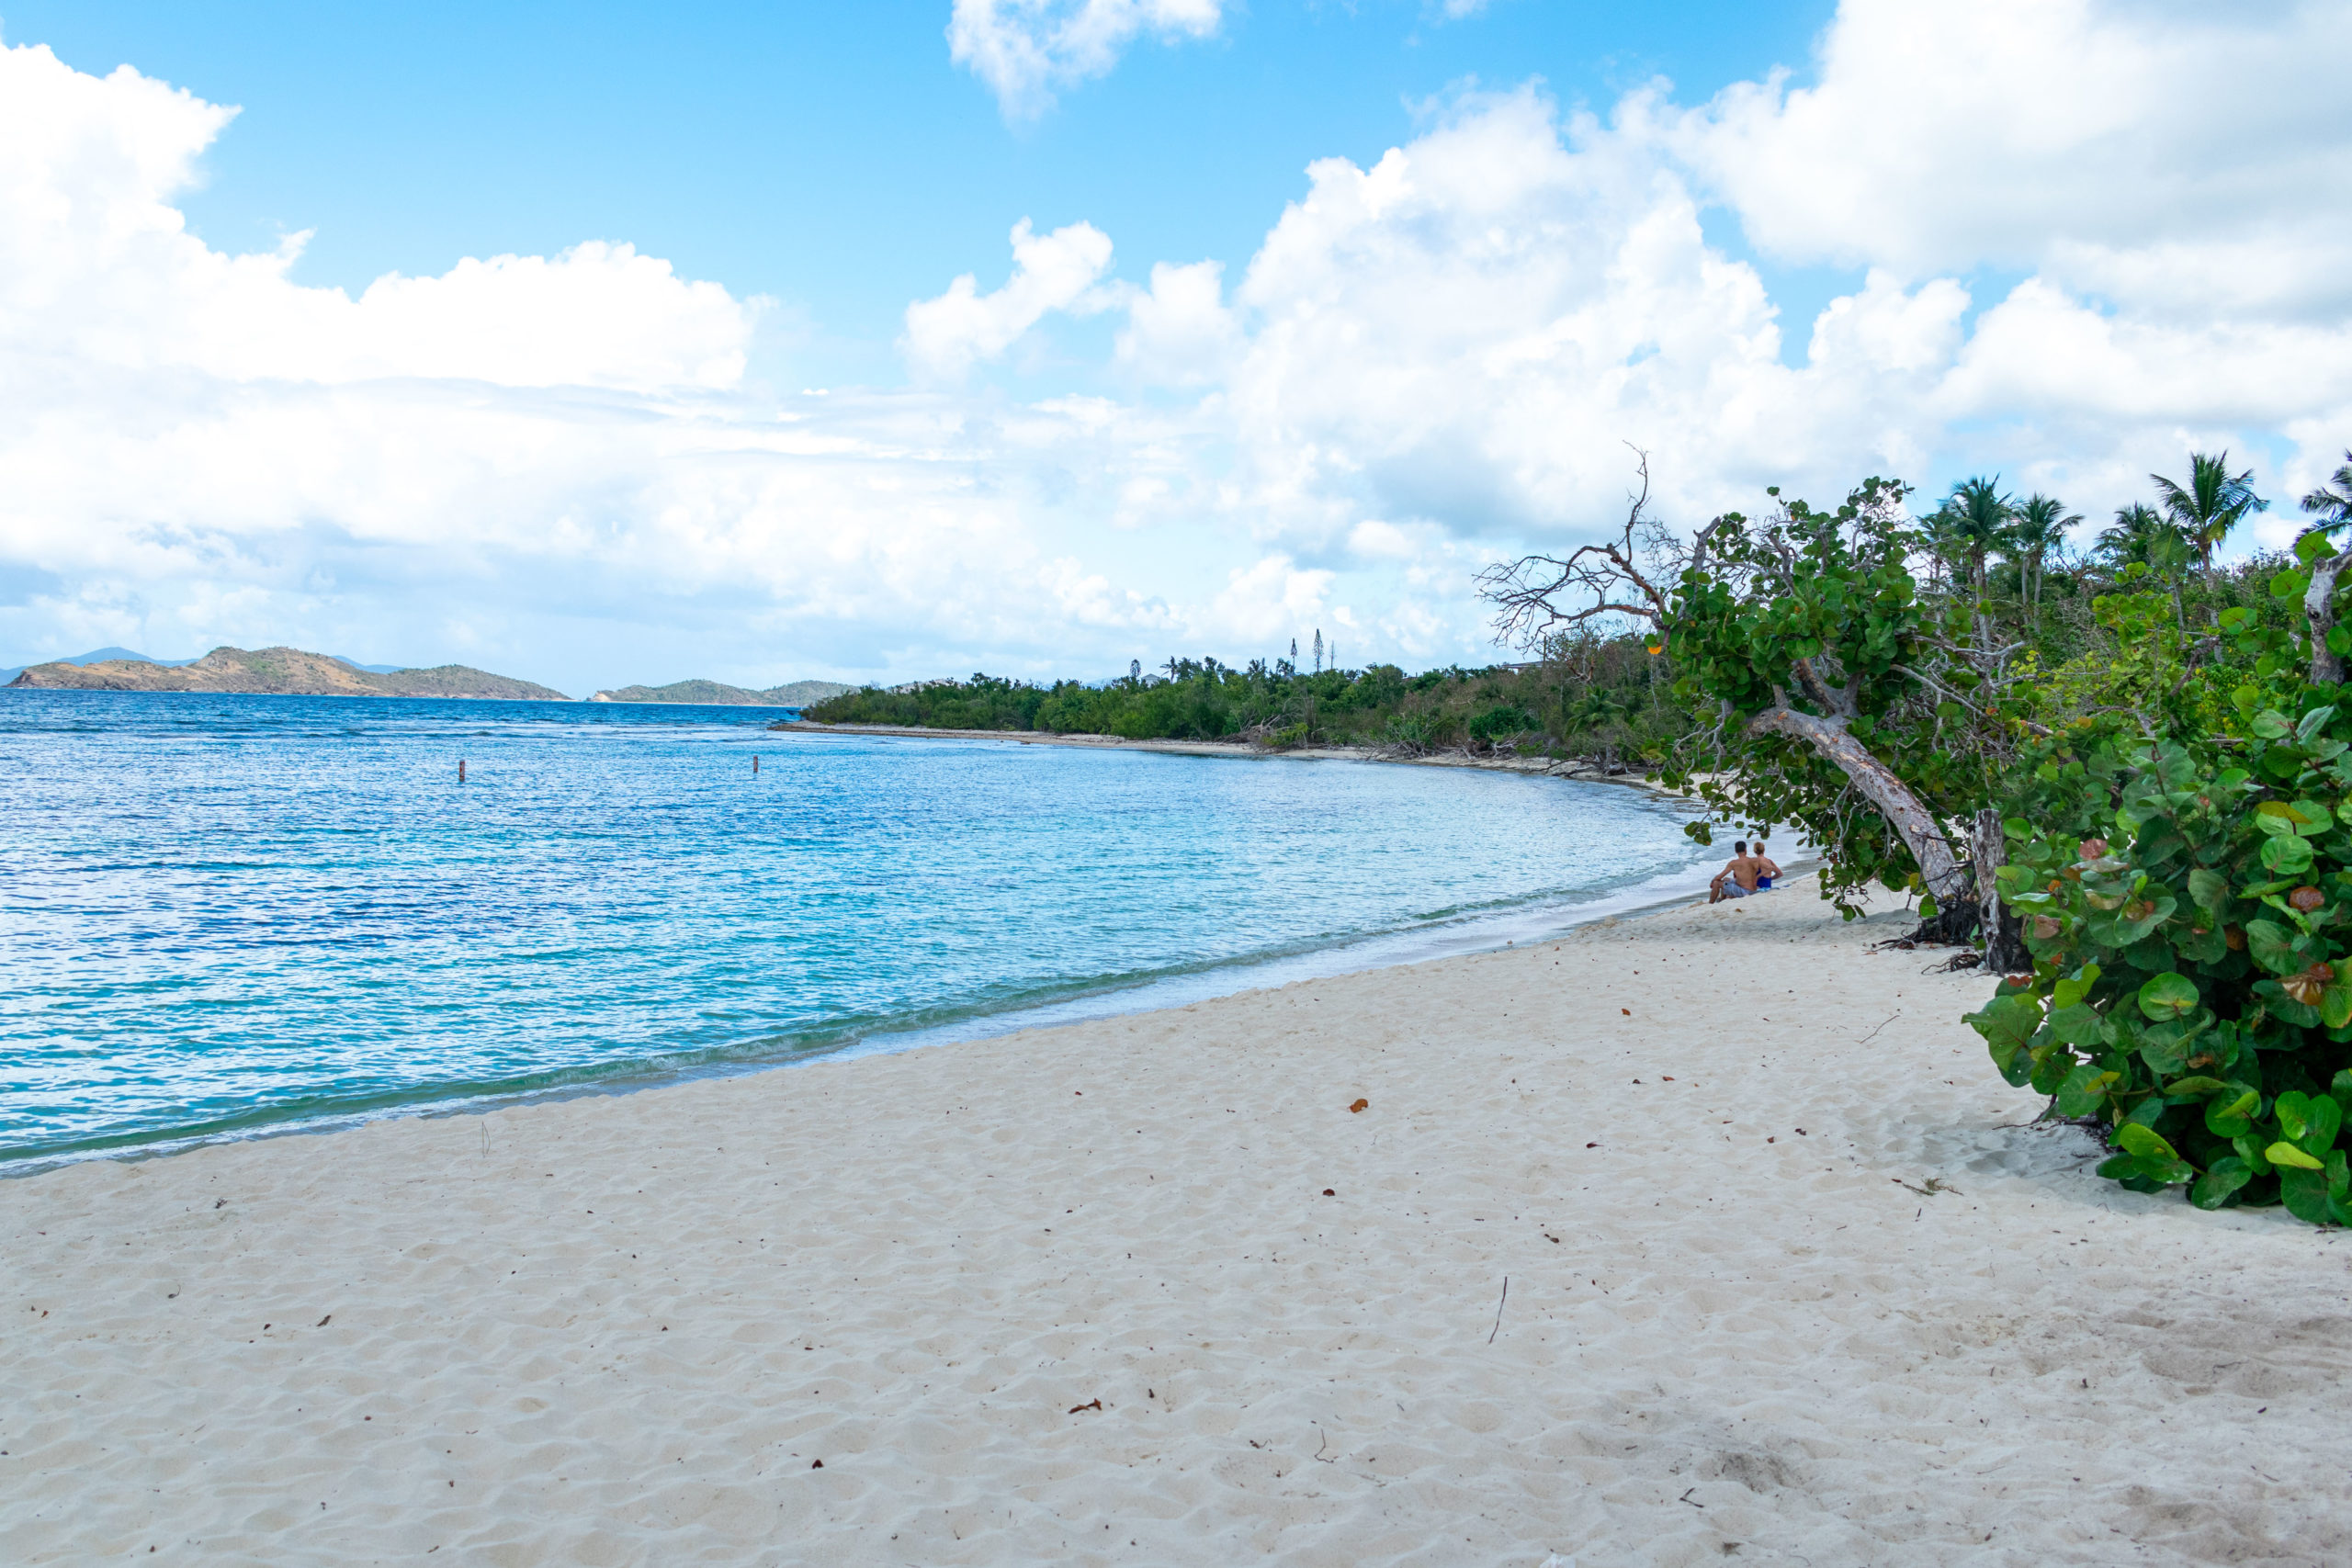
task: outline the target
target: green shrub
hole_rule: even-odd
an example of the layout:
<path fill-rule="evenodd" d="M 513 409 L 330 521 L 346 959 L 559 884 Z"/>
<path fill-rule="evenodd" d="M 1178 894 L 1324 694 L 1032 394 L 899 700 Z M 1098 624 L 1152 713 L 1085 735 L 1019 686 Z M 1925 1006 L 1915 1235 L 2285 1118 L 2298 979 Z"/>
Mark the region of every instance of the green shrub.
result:
<path fill-rule="evenodd" d="M 2184 1184 L 2199 1208 L 2279 1202 L 2312 1224 L 2352 1224 L 2352 1180 L 2339 1139 L 2352 1091 L 2352 715 L 2321 705 L 2290 718 L 2245 686 L 2236 694 L 2246 733 L 2152 742 L 2084 721 L 2073 739 L 2045 744 L 2007 823 L 2010 863 L 1999 873 L 2005 899 L 2022 916 L 2032 975 L 2006 977 L 1988 1005 L 1970 1017 L 2007 1082 L 2054 1096 L 2057 1113 L 2102 1121 L 2114 1153 L 2098 1172 L 2141 1192 Z"/>
<path fill-rule="evenodd" d="M 1498 703 L 1482 710 L 1469 720 L 1467 732 L 1474 740 L 1490 742 L 1536 729 L 1539 722 L 1523 708 L 1510 703 Z"/>
<path fill-rule="evenodd" d="M 1439 727 L 1430 715 L 1422 713 L 1397 713 L 1390 716 L 1383 732 L 1385 743 L 1419 753 L 1439 743 Z"/>

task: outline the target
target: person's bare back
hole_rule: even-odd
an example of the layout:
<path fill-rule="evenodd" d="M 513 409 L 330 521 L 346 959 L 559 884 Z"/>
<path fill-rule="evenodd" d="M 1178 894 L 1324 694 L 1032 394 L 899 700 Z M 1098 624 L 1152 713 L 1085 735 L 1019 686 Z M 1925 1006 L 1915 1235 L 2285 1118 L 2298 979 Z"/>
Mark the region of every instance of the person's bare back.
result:
<path fill-rule="evenodd" d="M 1724 899 L 1749 897 L 1757 892 L 1761 862 L 1748 854 L 1748 844 L 1744 840 L 1736 842 L 1736 854 L 1711 882 L 1709 903 L 1715 903 Z"/>

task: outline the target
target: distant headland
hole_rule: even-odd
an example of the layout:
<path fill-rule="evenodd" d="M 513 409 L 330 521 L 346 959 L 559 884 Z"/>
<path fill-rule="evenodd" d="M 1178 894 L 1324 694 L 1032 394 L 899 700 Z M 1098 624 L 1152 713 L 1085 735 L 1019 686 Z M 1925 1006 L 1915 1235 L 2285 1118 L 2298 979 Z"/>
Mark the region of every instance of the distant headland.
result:
<path fill-rule="evenodd" d="M 283 647 L 249 650 L 223 646 L 190 662 L 166 664 L 131 657 L 88 663 L 51 662 L 28 666 L 7 685 L 11 688 L 329 695 L 356 695 L 556 701 L 571 699 L 546 686 L 460 665 L 381 671 L 364 668 L 334 657 Z"/>
<path fill-rule="evenodd" d="M 356 695 L 569 702 L 567 694 L 533 682 L 455 664 L 419 668 L 360 664 L 348 659 L 282 647 L 250 650 L 223 646 L 196 660 L 159 660 L 116 647 L 73 658 L 31 664 L 16 672 L 0 669 L 0 688 L 305 695 Z M 842 682 L 808 680 L 754 691 L 702 678 L 655 687 L 637 685 L 595 692 L 590 702 L 802 707 L 854 691 Z"/>
<path fill-rule="evenodd" d="M 839 682 L 806 679 L 758 692 L 704 679 L 690 679 L 658 687 L 636 685 L 595 693 L 589 700 L 598 702 L 801 707 L 847 694 L 856 688 Z"/>

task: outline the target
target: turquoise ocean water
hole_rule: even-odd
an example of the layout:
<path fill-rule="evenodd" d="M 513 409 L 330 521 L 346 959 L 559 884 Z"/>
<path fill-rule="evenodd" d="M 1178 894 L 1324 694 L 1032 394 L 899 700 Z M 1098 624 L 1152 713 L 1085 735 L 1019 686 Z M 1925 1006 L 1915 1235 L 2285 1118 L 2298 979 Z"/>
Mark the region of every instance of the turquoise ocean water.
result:
<path fill-rule="evenodd" d="M 1376 764 L 1214 759 L 999 743 L 773 733 L 763 709 L 6 691 L 0 703 L 0 1161 L 21 1162 L 527 1094 L 611 1087 L 980 1034 L 1528 937 L 1703 880 L 1721 854 L 1691 847 L 1674 807 L 1623 786 Z"/>

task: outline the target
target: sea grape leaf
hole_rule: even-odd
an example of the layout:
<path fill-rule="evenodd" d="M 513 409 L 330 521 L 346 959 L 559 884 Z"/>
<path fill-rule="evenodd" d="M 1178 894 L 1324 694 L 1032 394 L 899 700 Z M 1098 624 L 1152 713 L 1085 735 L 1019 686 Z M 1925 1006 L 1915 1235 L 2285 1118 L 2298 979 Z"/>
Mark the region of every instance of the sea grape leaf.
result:
<path fill-rule="evenodd" d="M 2308 841 L 2299 837 L 2274 837 L 2265 843 L 2261 855 L 2263 865 L 2280 875 L 2293 875 L 2306 871 L 2313 863 L 2313 852 Z"/>
<path fill-rule="evenodd" d="M 2052 1011 L 2050 1021 L 2054 1037 L 2064 1043 L 2080 1045 L 2098 1044 L 2102 1039 L 2100 1015 L 2091 1007 L 2080 1003 Z"/>
<path fill-rule="evenodd" d="M 2052 1042 L 2022 1054 L 2019 1060 L 2030 1060 L 2032 1066 L 2030 1079 L 2037 1092 L 2053 1096 L 2075 1062 L 2073 1054 Z"/>
<path fill-rule="evenodd" d="M 2141 987 L 2138 998 L 2141 1010 L 2150 1020 L 2161 1021 L 2181 1019 L 2195 1011 L 2199 1007 L 2199 994 L 2197 986 L 2187 977 L 2176 972 L 2167 972 L 2157 976 Z"/>
<path fill-rule="evenodd" d="M 2104 1098 L 2105 1086 L 2116 1076 L 2095 1062 L 2086 1062 L 2077 1066 L 2070 1072 L 2057 1091 L 2056 1101 L 2060 1114 L 2068 1117 L 2080 1117 L 2088 1115 L 2098 1109 Z"/>
<path fill-rule="evenodd" d="M 2207 1210 L 2219 1208 L 2230 1196 L 2243 1187 L 2252 1179 L 2253 1173 L 2243 1159 L 2230 1155 L 2220 1159 L 2192 1186 L 2189 1200 L 2194 1206 Z"/>
<path fill-rule="evenodd" d="M 2263 1010 L 2280 1021 L 2305 1029 L 2318 1028 L 2321 1021 L 2318 1010 L 2296 999 L 2284 989 L 2277 980 L 2264 978 L 2254 987 L 2255 993 L 2260 999 Z"/>
<path fill-rule="evenodd" d="M 2306 1130 L 2294 1141 L 2306 1152 L 2324 1158 L 2333 1145 L 2343 1121 L 2342 1109 L 2331 1096 L 2313 1096 L 2308 1100 L 2305 1113 Z"/>
<path fill-rule="evenodd" d="M 2267 739 L 2283 739 L 2293 731 L 2283 716 L 2273 710 L 2266 709 L 2253 716 L 2250 727 L 2256 737 Z"/>
<path fill-rule="evenodd" d="M 2127 1152 L 2145 1159 L 2176 1160 L 2177 1156 L 2172 1145 L 2152 1129 L 2138 1122 L 2126 1121 L 2118 1130 L 2115 1141 Z"/>
<path fill-rule="evenodd" d="M 2177 1023 L 2155 1026 L 2142 1036 L 2139 1055 L 2160 1078 L 2184 1071 L 2195 1031 L 2183 1031 Z"/>
<path fill-rule="evenodd" d="M 1998 995 L 1981 1010 L 1963 1017 L 1985 1040 L 1996 1066 L 2007 1076 L 2011 1063 L 2037 1032 L 2042 1021 L 2040 1004 L 2030 997 L 2010 992 Z"/>
<path fill-rule="evenodd" d="M 2192 901 L 2199 908 L 2218 916 L 2223 913 L 2229 901 L 2229 886 L 2226 878 L 2208 868 L 2199 867 L 2188 872 L 2188 886 Z"/>
<path fill-rule="evenodd" d="M 2177 903 L 2170 895 L 2158 892 L 2151 896 L 2125 897 L 2117 900 L 2114 913 L 2092 919 L 2089 932 L 2095 941 L 2115 948 L 2129 949 L 2141 942 L 2175 912 Z M 2096 895 L 2090 900 L 2096 908 L 2099 900 Z"/>
<path fill-rule="evenodd" d="M 2078 976 L 2060 979 L 2055 983 L 2052 992 L 2052 1008 L 2062 1010 L 2082 1003 L 2101 972 L 2098 964 L 2090 964 L 2084 966 Z"/>
<path fill-rule="evenodd" d="M 2297 726 L 2296 734 L 2299 742 L 2308 744 L 2314 737 L 2323 731 L 2335 714 L 2334 705 L 2322 705 L 2302 716 Z"/>
<path fill-rule="evenodd" d="M 2297 818 L 2296 831 L 2303 838 L 2319 837 L 2330 831 L 2334 826 L 2332 814 L 2326 804 L 2308 799 L 2298 799 L 2291 804 Z"/>
<path fill-rule="evenodd" d="M 2222 1080 L 2206 1076 L 2197 1076 L 2179 1078 L 2165 1086 L 2165 1091 L 2167 1095 L 2177 1097 L 2204 1097 L 2222 1091 L 2230 1087 Z"/>
<path fill-rule="evenodd" d="M 2274 1113 L 2286 1137 L 2291 1140 L 2301 1140 L 2309 1130 L 2310 1097 L 2299 1090 L 2289 1090 L 2278 1096 L 2274 1103 Z"/>
<path fill-rule="evenodd" d="M 2324 1161 L 2313 1156 L 2293 1144 L 2281 1140 L 2270 1144 L 2264 1151 L 2265 1156 L 2273 1166 L 2287 1169 L 2316 1171 L 2324 1169 Z"/>
<path fill-rule="evenodd" d="M 2275 974 L 2292 974 L 2305 967 L 2308 962 L 2302 954 L 2301 939 L 2288 927 L 2268 919 L 2254 919 L 2245 924 L 2249 953 L 2258 964 Z"/>
<path fill-rule="evenodd" d="M 2188 932 L 2177 935 L 2174 940 L 2174 947 L 2178 955 L 2196 963 L 2215 964 L 2222 963 L 2228 950 L 2224 935 L 2220 930 L 2209 930 L 2202 932 Z"/>
<path fill-rule="evenodd" d="M 2334 967 L 2334 977 L 2323 991 L 2320 1006 L 2323 1021 L 2330 1029 L 2341 1029 L 2352 1023 L 2352 964 L 2338 963 Z"/>
<path fill-rule="evenodd" d="M 2233 1100 L 2222 1100 L 2219 1097 L 2206 1102 L 2206 1131 L 2219 1138 L 2241 1138 L 2253 1125 L 2253 1113 L 2263 1108 L 2263 1098 L 2258 1091 L 2249 1089 Z"/>
<path fill-rule="evenodd" d="M 2332 1218 L 2325 1178 L 2317 1168 L 2298 1168 L 2281 1170 L 2279 1187 L 2281 1201 L 2290 1213 L 2313 1224 L 2327 1224 Z"/>

